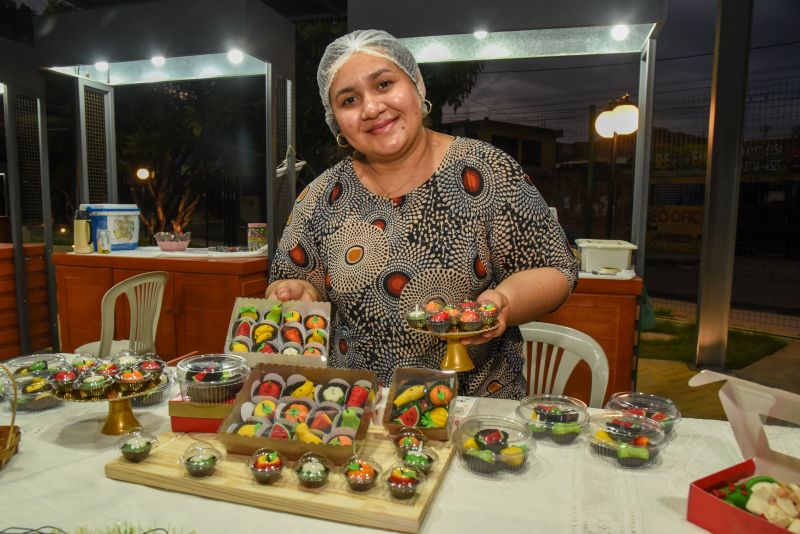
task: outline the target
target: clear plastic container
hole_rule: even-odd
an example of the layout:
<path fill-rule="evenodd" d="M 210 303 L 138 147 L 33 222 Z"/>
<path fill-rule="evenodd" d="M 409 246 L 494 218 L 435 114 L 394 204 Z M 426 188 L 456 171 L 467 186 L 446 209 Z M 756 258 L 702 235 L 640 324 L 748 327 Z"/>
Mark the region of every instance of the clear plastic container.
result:
<path fill-rule="evenodd" d="M 619 392 L 612 395 L 607 403 L 606 408 L 625 412 L 650 418 L 660 423 L 665 434 L 669 437 L 675 426 L 681 420 L 681 415 L 674 401 L 665 397 L 641 392 Z"/>
<path fill-rule="evenodd" d="M 55 408 L 61 405 L 61 401 L 54 394 L 54 390 L 47 378 L 40 376 L 24 376 L 16 379 L 17 393 L 17 402 L 16 406 L 18 411 L 40 411 Z M 7 382 L 3 389 L 8 389 L 6 397 L 10 404 L 14 402 L 10 384 Z"/>
<path fill-rule="evenodd" d="M 165 368 L 161 374 L 159 380 L 159 384 L 144 394 L 131 398 L 130 402 L 133 407 L 146 407 L 155 406 L 163 403 L 170 399 L 172 395 L 172 387 L 175 382 L 175 370 L 170 368 Z"/>
<path fill-rule="evenodd" d="M 560 395 L 536 395 L 523 398 L 516 410 L 518 417 L 525 421 L 531 431 L 533 438 L 537 440 L 548 440 L 561 445 L 568 445 L 577 441 L 588 423 L 589 417 L 586 404 L 580 400 L 572 397 Z"/>
<path fill-rule="evenodd" d="M 346 463 L 342 470 L 349 487 L 353 491 L 362 493 L 374 488 L 378 479 L 380 479 L 382 469 L 379 463 L 373 458 L 369 456 L 364 457 L 355 455 Z"/>
<path fill-rule="evenodd" d="M 533 456 L 536 446 L 528 426 L 523 422 L 508 418 L 495 416 L 473 416 L 462 420 L 457 429 L 453 438 L 463 465 L 469 471 L 483 475 L 496 476 L 507 474 L 519 474 L 525 472 Z"/>
<path fill-rule="evenodd" d="M 386 479 L 387 484 L 390 493 L 394 498 L 404 500 L 412 498 L 425 482 L 426 478 L 424 474 L 418 469 L 406 466 L 401 463 L 395 463 L 389 470 Z"/>
<path fill-rule="evenodd" d="M 318 488 L 324 485 L 327 481 L 332 468 L 330 463 L 324 456 L 312 453 L 304 453 L 296 463 L 294 470 L 300 484 L 301 485 L 308 488 Z"/>
<path fill-rule="evenodd" d="M 179 459 L 179 463 L 183 464 L 190 476 L 199 477 L 209 476 L 215 471 L 217 463 L 223 459 L 224 455 L 210 444 L 202 441 L 197 441 L 188 446 Z"/>
<path fill-rule="evenodd" d="M 589 425 L 589 440 L 592 451 L 597 455 L 626 468 L 642 468 L 654 465 L 659 454 L 665 436 L 660 424 L 652 419 L 619 411 L 607 411 L 591 418 Z"/>
<path fill-rule="evenodd" d="M 142 461 L 147 458 L 153 449 L 158 446 L 158 438 L 140 428 L 136 428 L 122 436 L 118 442 L 117 446 L 121 454 L 130 462 L 137 463 Z"/>
<path fill-rule="evenodd" d="M 38 376 L 49 377 L 55 369 L 63 366 L 68 362 L 63 354 L 32 354 L 34 355 L 21 356 L 10 360 L 4 363 L 11 371 L 15 378 L 26 376 Z"/>
<path fill-rule="evenodd" d="M 178 363 L 177 370 L 177 377 L 180 385 L 183 398 L 198 403 L 213 404 L 224 403 L 234 398 L 241 388 L 249 372 L 249 368 L 245 359 L 236 355 L 222 354 L 210 354 L 190 357 Z"/>
<path fill-rule="evenodd" d="M 279 451 L 266 448 L 261 448 L 254 452 L 250 459 L 249 466 L 250 472 L 259 483 L 264 484 L 271 484 L 281 477 L 284 464 L 283 460 Z"/>

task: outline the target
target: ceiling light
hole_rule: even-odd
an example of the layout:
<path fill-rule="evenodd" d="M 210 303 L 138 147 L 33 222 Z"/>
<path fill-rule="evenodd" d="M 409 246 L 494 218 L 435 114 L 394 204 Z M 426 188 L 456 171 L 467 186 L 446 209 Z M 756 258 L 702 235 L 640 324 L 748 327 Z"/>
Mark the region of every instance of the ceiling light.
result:
<path fill-rule="evenodd" d="M 108 62 L 104 61 L 99 61 L 94 64 L 94 66 L 98 71 L 103 72 L 107 71 L 109 67 L 109 66 Z"/>
<path fill-rule="evenodd" d="M 137 169 L 135 174 L 138 179 L 141 180 L 146 180 L 151 177 L 151 172 L 149 169 L 145 168 L 141 168 Z"/>
<path fill-rule="evenodd" d="M 474 37 L 479 40 L 483 40 L 484 39 L 488 36 L 488 32 L 485 30 L 478 30 L 473 33 Z"/>
<path fill-rule="evenodd" d="M 234 64 L 239 64 L 244 60 L 244 55 L 239 49 L 233 49 L 227 52 L 227 57 L 230 62 Z"/>
<path fill-rule="evenodd" d="M 613 39 L 617 41 L 621 41 L 627 38 L 629 34 L 629 29 L 627 25 L 615 25 L 611 30 L 611 35 Z"/>
<path fill-rule="evenodd" d="M 150 61 L 153 65 L 157 67 L 162 67 L 165 63 L 166 59 L 162 56 L 153 56 Z"/>

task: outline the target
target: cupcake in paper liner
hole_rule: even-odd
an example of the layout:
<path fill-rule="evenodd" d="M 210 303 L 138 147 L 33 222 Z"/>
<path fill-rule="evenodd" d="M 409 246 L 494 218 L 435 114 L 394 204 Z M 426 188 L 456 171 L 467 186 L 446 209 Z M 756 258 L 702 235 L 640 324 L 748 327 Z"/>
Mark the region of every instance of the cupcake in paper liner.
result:
<path fill-rule="evenodd" d="M 39 376 L 47 378 L 53 374 L 54 370 L 62 367 L 68 363 L 63 354 L 34 354 L 36 355 L 20 356 L 4 362 L 12 372 L 14 377 L 18 378 L 26 376 Z"/>
<path fill-rule="evenodd" d="M 135 368 L 147 376 L 152 381 L 159 383 L 162 374 L 167 367 L 166 362 L 156 357 L 150 357 L 141 360 Z"/>
<path fill-rule="evenodd" d="M 57 393 L 62 394 L 70 393 L 73 388 L 73 384 L 79 374 L 67 365 L 54 370 L 54 374 L 50 377 L 49 382 L 52 387 Z"/>
<path fill-rule="evenodd" d="M 401 463 L 396 463 L 390 469 L 386 480 L 391 496 L 397 499 L 409 499 L 415 495 L 419 488 L 425 482 L 425 475 L 417 469 L 405 466 Z"/>
<path fill-rule="evenodd" d="M 380 478 L 382 471 L 380 464 L 373 458 L 369 456 L 365 457 L 354 455 L 345 465 L 343 469 L 343 473 L 350 489 L 359 492 L 365 492 L 375 487 L 377 480 Z"/>
<path fill-rule="evenodd" d="M 462 312 L 468 310 L 479 310 L 479 304 L 475 301 L 471 299 L 466 299 L 459 303 L 459 307 Z"/>
<path fill-rule="evenodd" d="M 442 311 L 445 304 L 444 300 L 440 298 L 436 297 L 437 298 L 432 298 L 427 301 L 424 306 L 425 313 L 427 318 L 431 317 L 433 315 Z"/>
<path fill-rule="evenodd" d="M 261 448 L 254 452 L 250 459 L 249 466 L 250 472 L 257 481 L 262 484 L 271 484 L 280 478 L 284 464 L 279 451 L 266 448 Z"/>
<path fill-rule="evenodd" d="M 303 351 L 303 346 L 299 343 L 289 342 L 282 344 L 280 352 L 285 355 L 290 355 L 292 356 L 301 355 Z"/>
<path fill-rule="evenodd" d="M 305 422 L 310 412 L 316 408 L 316 404 L 309 398 L 288 398 L 284 397 L 278 407 L 277 405 L 275 418 L 287 420 L 294 425 Z"/>
<path fill-rule="evenodd" d="M 141 462 L 149 456 L 152 450 L 158 446 L 158 438 L 140 428 L 137 428 L 125 434 L 118 440 L 117 447 L 121 454 L 129 461 L 135 463 Z"/>
<path fill-rule="evenodd" d="M 280 341 L 285 345 L 288 343 L 295 343 L 302 346 L 304 342 L 306 332 L 302 325 L 298 323 L 286 323 L 280 330 Z"/>
<path fill-rule="evenodd" d="M 253 344 L 255 344 L 267 341 L 272 341 L 277 339 L 279 330 L 278 324 L 271 321 L 266 321 L 255 324 L 253 328 L 250 337 L 252 340 Z"/>
<path fill-rule="evenodd" d="M 282 318 L 284 324 L 293 323 L 301 323 L 302 319 L 301 315 L 298 311 L 294 310 L 288 310 L 284 312 Z"/>
<path fill-rule="evenodd" d="M 119 372 L 120 368 L 116 363 L 111 360 L 107 359 L 99 359 L 93 369 L 97 373 L 113 377 Z"/>
<path fill-rule="evenodd" d="M 347 396 L 345 402 L 345 406 L 349 408 L 364 408 L 371 404 L 371 400 L 373 399 L 372 388 L 372 383 L 366 380 L 359 380 L 354 383 L 347 392 Z"/>
<path fill-rule="evenodd" d="M 280 352 L 279 348 L 275 343 L 267 341 L 262 341 L 264 342 L 257 343 L 253 345 L 252 350 L 253 352 L 263 354 L 276 354 Z"/>
<path fill-rule="evenodd" d="M 255 399 L 258 397 L 269 397 L 276 400 L 281 398 L 284 389 L 286 385 L 285 379 L 276 373 L 266 373 L 260 381 L 254 381 L 251 387 L 251 398 Z"/>
<path fill-rule="evenodd" d="M 338 414 L 334 420 L 334 428 L 348 428 L 356 431 L 359 427 L 363 416 L 364 410 L 360 408 L 350 407 L 352 408 L 345 408 L 342 412 Z"/>
<path fill-rule="evenodd" d="M 443 307 L 442 311 L 448 314 L 450 318 L 450 324 L 453 326 L 457 326 L 460 318 L 461 312 L 457 305 L 451 304 L 447 304 Z"/>
<path fill-rule="evenodd" d="M 308 414 L 306 421 L 310 429 L 319 431 L 322 435 L 329 433 L 333 427 L 333 421 L 340 411 L 328 409 L 324 407 L 317 407 Z"/>
<path fill-rule="evenodd" d="M 240 319 L 235 322 L 231 330 L 231 338 L 240 337 L 250 338 L 255 322 L 252 318 L 245 318 L 244 319 Z"/>
<path fill-rule="evenodd" d="M 318 404 L 325 402 L 331 402 L 340 405 L 344 405 L 347 393 L 350 388 L 350 384 L 344 380 L 339 378 L 335 378 L 330 380 L 327 384 L 321 384 L 317 386 L 314 396 Z"/>
<path fill-rule="evenodd" d="M 321 487 L 327 482 L 331 469 L 331 464 L 324 456 L 312 453 L 304 453 L 297 462 L 294 471 L 301 486 L 308 488 L 317 488 Z"/>
<path fill-rule="evenodd" d="M 314 313 L 309 315 L 305 317 L 304 325 L 307 331 L 317 330 L 315 329 L 326 330 L 328 323 L 327 319 L 323 316 L 319 314 Z"/>
<path fill-rule="evenodd" d="M 223 458 L 223 453 L 216 449 L 210 443 L 199 441 L 188 446 L 184 453 L 180 456 L 179 461 L 186 469 L 190 476 L 201 477 L 212 475 L 215 470 L 217 465 Z"/>
<path fill-rule="evenodd" d="M 275 418 L 277 409 L 277 401 L 267 398 L 253 405 L 251 416 L 261 418 L 272 422 Z"/>
<path fill-rule="evenodd" d="M 313 399 L 316 386 L 311 380 L 307 379 L 304 375 L 298 374 L 293 374 L 288 377 L 286 381 L 286 387 L 284 391 L 284 396 L 289 396 L 299 398 L 305 397 L 306 398 Z"/>
<path fill-rule="evenodd" d="M 305 343 L 307 344 L 316 343 L 324 346 L 327 340 L 327 331 L 320 329 L 316 329 L 312 330 L 308 330 L 305 337 Z"/>
<path fill-rule="evenodd" d="M 302 354 L 305 356 L 309 356 L 314 357 L 323 358 L 327 356 L 326 350 L 324 345 L 315 342 L 311 342 L 306 344 Z"/>
<path fill-rule="evenodd" d="M 473 332 L 481 329 L 483 325 L 482 319 L 478 311 L 474 309 L 465 309 L 462 313 L 459 320 L 459 328 L 464 332 Z"/>
<path fill-rule="evenodd" d="M 45 377 L 29 375 L 16 379 L 17 389 L 17 409 L 20 411 L 41 411 L 56 407 L 60 405 L 61 401 L 53 395 L 53 387 Z M 7 387 L 12 388 L 9 384 Z"/>
<path fill-rule="evenodd" d="M 239 336 L 231 340 L 231 341 L 228 347 L 228 351 L 235 353 L 247 353 L 251 352 L 252 347 L 250 338 L 248 337 Z"/>
<path fill-rule="evenodd" d="M 84 399 L 93 398 L 98 398 L 104 396 L 110 389 L 114 382 L 114 378 L 108 376 L 95 373 L 91 371 L 87 371 L 79 376 L 73 384 L 73 390 L 78 392 L 79 396 Z"/>
<path fill-rule="evenodd" d="M 434 450 L 427 447 L 423 447 L 419 449 L 407 451 L 401 458 L 403 464 L 407 467 L 411 467 L 417 469 L 426 475 L 428 475 L 436 462 L 438 461 L 438 455 Z"/>
<path fill-rule="evenodd" d="M 261 314 L 260 319 L 261 322 L 270 322 L 276 325 L 281 324 L 283 310 L 282 309 L 282 303 L 278 303 L 266 308 Z"/>
<path fill-rule="evenodd" d="M 327 445 L 341 447 L 351 447 L 354 445 L 356 436 L 356 430 L 349 428 L 335 428 L 323 437 L 323 442 Z"/>
<path fill-rule="evenodd" d="M 416 305 L 415 308 L 406 312 L 406 320 L 411 328 L 422 329 L 426 327 L 426 321 L 427 317 L 425 311 L 418 305 Z"/>
<path fill-rule="evenodd" d="M 450 325 L 450 317 L 447 313 L 443 311 L 439 311 L 438 313 L 432 314 L 428 317 L 427 322 L 428 327 L 432 332 L 440 334 L 447 332 Z"/>
<path fill-rule="evenodd" d="M 134 368 L 129 368 L 121 370 L 117 375 L 116 380 L 120 391 L 124 394 L 136 393 L 145 390 L 149 385 L 149 381 L 148 377 L 138 370 Z"/>
<path fill-rule="evenodd" d="M 422 449 L 427 439 L 420 431 L 414 428 L 406 427 L 397 434 L 395 434 L 392 438 L 398 453 L 402 457 L 408 452 Z"/>
<path fill-rule="evenodd" d="M 76 372 L 81 373 L 85 372 L 91 369 L 96 366 L 99 360 L 94 357 L 86 355 L 79 355 L 74 359 L 72 360 L 71 364 L 73 368 Z"/>
<path fill-rule="evenodd" d="M 482 304 L 479 308 L 478 311 L 481 316 L 483 325 L 489 327 L 496 323 L 499 311 L 497 307 L 494 303 L 487 302 Z"/>
<path fill-rule="evenodd" d="M 171 388 L 174 381 L 174 376 L 168 368 L 156 379 L 150 380 L 153 385 L 153 389 L 144 394 L 131 398 L 131 405 L 134 407 L 143 407 L 154 406 L 168 400 L 171 396 Z"/>
<path fill-rule="evenodd" d="M 139 354 L 129 349 L 122 349 L 113 355 L 112 360 L 117 364 L 119 368 L 134 367 L 142 360 Z"/>

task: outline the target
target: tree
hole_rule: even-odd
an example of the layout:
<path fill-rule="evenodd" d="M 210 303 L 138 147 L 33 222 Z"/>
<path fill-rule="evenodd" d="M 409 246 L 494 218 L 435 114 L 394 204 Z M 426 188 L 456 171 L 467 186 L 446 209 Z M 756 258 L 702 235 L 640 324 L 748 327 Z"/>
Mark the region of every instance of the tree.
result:
<path fill-rule="evenodd" d="M 427 99 L 432 103 L 432 110 L 428 118 L 432 129 L 438 129 L 442 123 L 442 111 L 445 106 L 452 107 L 454 112 L 461 106 L 472 90 L 484 65 L 483 62 L 469 61 L 469 62 L 435 63 L 419 65 L 426 87 Z"/>

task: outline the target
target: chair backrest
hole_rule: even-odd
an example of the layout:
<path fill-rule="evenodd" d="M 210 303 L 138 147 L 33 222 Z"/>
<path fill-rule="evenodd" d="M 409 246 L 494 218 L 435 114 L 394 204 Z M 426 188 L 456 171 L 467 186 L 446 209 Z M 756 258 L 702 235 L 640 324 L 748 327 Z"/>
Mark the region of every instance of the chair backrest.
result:
<path fill-rule="evenodd" d="M 130 349 L 140 353 L 154 351 L 154 342 L 161 308 L 164 289 L 168 278 L 168 273 L 163 271 L 156 271 L 137 275 L 120 282 L 108 290 L 102 299 L 101 308 L 102 317 L 100 346 L 97 354 L 102 357 L 107 357 L 113 340 L 115 319 L 114 315 L 116 299 L 123 293 L 127 296 L 130 308 L 130 332 L 129 339 Z"/>
<path fill-rule="evenodd" d="M 532 322 L 519 326 L 526 347 L 523 351 L 523 359 L 525 363 L 524 374 L 529 385 L 529 394 L 563 394 L 566 383 L 579 361 L 583 360 L 589 365 L 592 375 L 592 382 L 589 406 L 601 408 L 608 382 L 608 362 L 605 352 L 595 340 L 583 332 L 565 326 L 546 323 Z M 533 344 L 529 354 L 527 350 L 528 343 Z"/>

